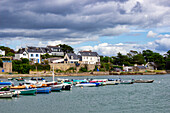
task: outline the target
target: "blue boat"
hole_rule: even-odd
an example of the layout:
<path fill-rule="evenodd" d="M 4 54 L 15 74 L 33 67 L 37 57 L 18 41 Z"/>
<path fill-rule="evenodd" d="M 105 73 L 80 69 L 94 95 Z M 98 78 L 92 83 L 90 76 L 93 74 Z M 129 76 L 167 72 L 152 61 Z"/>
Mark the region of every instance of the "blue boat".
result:
<path fill-rule="evenodd" d="M 11 82 L 0 82 L 0 85 L 11 85 Z"/>
<path fill-rule="evenodd" d="M 36 93 L 47 93 L 47 94 L 51 92 L 51 87 L 46 87 L 42 88 L 37 88 L 37 89 Z"/>

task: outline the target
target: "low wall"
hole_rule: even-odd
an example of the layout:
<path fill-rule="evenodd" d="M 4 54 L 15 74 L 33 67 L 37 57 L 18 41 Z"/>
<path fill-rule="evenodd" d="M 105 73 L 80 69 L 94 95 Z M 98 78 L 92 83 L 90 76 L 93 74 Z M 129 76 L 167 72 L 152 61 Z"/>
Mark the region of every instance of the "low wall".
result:
<path fill-rule="evenodd" d="M 72 68 L 70 67 L 76 68 L 77 72 L 78 72 L 81 67 L 83 67 L 87 66 L 87 70 L 89 71 L 93 71 L 95 69 L 95 65 L 93 64 L 81 64 L 78 66 L 77 66 L 74 64 L 63 64 L 65 63 L 57 64 L 51 63 L 49 64 L 50 66 L 51 71 L 53 69 L 53 65 L 55 70 L 57 69 L 61 69 L 59 70 L 65 71 L 70 68 Z"/>

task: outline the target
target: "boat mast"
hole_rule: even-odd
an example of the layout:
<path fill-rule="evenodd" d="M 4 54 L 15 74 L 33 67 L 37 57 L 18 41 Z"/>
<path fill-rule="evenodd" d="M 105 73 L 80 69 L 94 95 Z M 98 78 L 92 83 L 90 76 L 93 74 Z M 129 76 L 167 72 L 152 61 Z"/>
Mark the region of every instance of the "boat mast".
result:
<path fill-rule="evenodd" d="M 54 81 L 54 64 L 53 67 L 53 74 L 52 72 L 53 76 L 53 83 Z"/>

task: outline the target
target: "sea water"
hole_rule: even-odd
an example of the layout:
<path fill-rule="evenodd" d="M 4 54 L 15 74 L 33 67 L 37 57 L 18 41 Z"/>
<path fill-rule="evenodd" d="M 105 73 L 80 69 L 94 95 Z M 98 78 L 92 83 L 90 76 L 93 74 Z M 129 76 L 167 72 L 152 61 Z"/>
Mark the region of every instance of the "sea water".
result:
<path fill-rule="evenodd" d="M 114 79 L 120 78 L 123 80 L 139 79 L 150 80 L 154 79 L 154 83 L 141 83 L 127 84 L 111 85 L 96 87 L 73 87 L 71 91 L 53 92 L 49 94 L 38 94 L 34 96 L 19 96 L 19 98 L 7 99 L 0 99 L 0 113 L 170 113 L 170 74 L 165 75 L 126 75 L 116 76 L 112 75 L 104 76 L 99 76 L 67 77 L 57 77 L 59 78 L 77 79 L 96 78 L 116 78 Z M 50 81 L 53 77 L 46 77 L 45 79 Z M 20 83 L 17 81 L 12 81 L 16 84 Z M 25 79 L 30 79 L 29 77 Z"/>

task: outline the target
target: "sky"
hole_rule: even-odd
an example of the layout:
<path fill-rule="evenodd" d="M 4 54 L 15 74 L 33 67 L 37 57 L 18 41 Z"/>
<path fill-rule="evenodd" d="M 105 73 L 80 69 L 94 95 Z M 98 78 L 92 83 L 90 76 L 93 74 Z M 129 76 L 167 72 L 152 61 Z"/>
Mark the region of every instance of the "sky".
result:
<path fill-rule="evenodd" d="M 116 56 L 118 52 L 125 54 L 132 50 L 140 52 L 144 50 L 149 49 L 155 52 L 166 53 L 170 48 L 170 0 L 0 0 L 0 45 L 9 47 L 15 50 L 19 49 L 21 47 L 31 46 L 44 47 L 48 45 L 52 45 L 65 44 L 69 45 L 74 48 L 75 52 L 82 50 L 91 50 L 96 52 L 100 55 L 109 56 Z"/>

